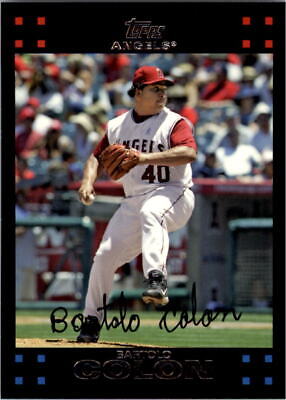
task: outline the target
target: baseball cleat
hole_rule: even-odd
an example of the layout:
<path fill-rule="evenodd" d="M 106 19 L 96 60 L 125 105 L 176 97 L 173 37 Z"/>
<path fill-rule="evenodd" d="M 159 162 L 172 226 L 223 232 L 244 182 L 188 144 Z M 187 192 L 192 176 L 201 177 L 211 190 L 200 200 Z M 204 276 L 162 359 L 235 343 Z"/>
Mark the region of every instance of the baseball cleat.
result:
<path fill-rule="evenodd" d="M 164 306 L 164 305 L 168 304 L 169 300 L 167 290 L 167 281 L 164 277 L 161 271 L 157 270 L 154 270 L 149 273 L 147 281 L 147 289 L 143 292 L 142 299 L 146 304 L 151 303 L 155 305 L 160 305 Z"/>
<path fill-rule="evenodd" d="M 95 343 L 98 341 L 101 328 L 97 317 L 93 316 L 90 316 L 86 317 L 81 327 L 81 331 L 78 337 L 77 338 L 77 342 L 89 343 L 91 342 Z"/>

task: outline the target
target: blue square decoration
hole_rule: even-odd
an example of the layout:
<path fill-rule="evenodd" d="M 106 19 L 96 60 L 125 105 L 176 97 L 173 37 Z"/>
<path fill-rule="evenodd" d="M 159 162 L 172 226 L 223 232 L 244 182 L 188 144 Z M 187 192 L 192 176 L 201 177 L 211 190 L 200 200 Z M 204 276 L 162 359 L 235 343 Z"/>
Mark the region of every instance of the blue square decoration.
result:
<path fill-rule="evenodd" d="M 273 384 L 273 380 L 272 377 L 265 377 L 264 380 L 264 384 L 267 385 L 272 385 Z"/>
<path fill-rule="evenodd" d="M 265 355 L 264 358 L 265 363 L 272 363 L 273 360 L 272 355 Z"/>
<path fill-rule="evenodd" d="M 38 377 L 37 380 L 37 384 L 40 385 L 45 385 L 46 383 L 46 378 L 44 377 Z"/>
<path fill-rule="evenodd" d="M 23 377 L 15 377 L 15 384 L 18 385 L 23 385 L 24 379 L 23 381 Z"/>
<path fill-rule="evenodd" d="M 23 361 L 23 355 L 21 354 L 16 354 L 15 357 L 15 362 L 18 363 L 22 363 Z"/>
<path fill-rule="evenodd" d="M 251 382 L 250 377 L 242 377 L 242 384 L 245 385 L 250 385 Z"/>
<path fill-rule="evenodd" d="M 37 362 L 40 363 L 45 363 L 46 361 L 46 356 L 43 354 L 38 354 L 37 357 Z"/>

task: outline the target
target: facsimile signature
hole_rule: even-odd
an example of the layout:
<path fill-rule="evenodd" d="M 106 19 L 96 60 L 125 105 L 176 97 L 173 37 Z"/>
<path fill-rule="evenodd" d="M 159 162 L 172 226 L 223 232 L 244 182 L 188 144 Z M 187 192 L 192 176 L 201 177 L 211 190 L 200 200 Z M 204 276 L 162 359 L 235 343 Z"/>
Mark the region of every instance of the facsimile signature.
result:
<path fill-rule="evenodd" d="M 191 294 L 191 310 L 187 310 L 177 311 L 168 309 L 164 311 L 158 323 L 158 327 L 166 332 L 171 333 L 175 331 L 179 328 L 184 329 L 191 324 L 195 326 L 203 325 L 203 327 L 207 327 L 220 316 L 222 323 L 226 318 L 230 313 L 235 321 L 240 320 L 242 313 L 237 313 L 234 308 L 217 311 L 206 309 L 201 313 L 197 314 L 196 285 L 197 284 L 193 283 Z M 127 303 L 122 290 L 119 300 L 119 316 L 108 316 L 108 309 L 112 308 L 107 302 L 106 294 L 103 297 L 103 307 L 98 308 L 98 311 L 103 311 L 103 318 L 101 322 L 101 328 L 105 327 L 107 330 L 114 329 L 121 327 L 124 332 L 136 332 L 140 326 L 140 316 L 137 314 L 132 314 L 127 316 Z M 68 326 L 67 318 L 69 313 L 65 307 L 58 307 L 51 312 L 50 319 L 52 332 L 60 333 L 65 331 Z M 72 318 L 71 323 L 72 328 L 76 332 L 80 331 L 84 318 L 83 313 L 78 313 Z"/>

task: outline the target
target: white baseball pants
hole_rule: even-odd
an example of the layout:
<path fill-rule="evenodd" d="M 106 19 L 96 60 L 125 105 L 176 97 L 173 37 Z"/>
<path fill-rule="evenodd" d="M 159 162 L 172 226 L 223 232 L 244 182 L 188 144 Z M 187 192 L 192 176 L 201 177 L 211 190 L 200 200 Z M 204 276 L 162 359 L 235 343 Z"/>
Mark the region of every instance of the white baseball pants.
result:
<path fill-rule="evenodd" d="M 195 201 L 193 192 L 188 188 L 170 186 L 159 188 L 147 194 L 124 199 L 120 207 L 112 217 L 106 229 L 100 245 L 95 255 L 89 279 L 89 283 L 84 312 L 85 316 L 89 315 L 96 316 L 101 320 L 103 314 L 97 309 L 103 306 L 103 295 L 107 294 L 107 301 L 112 288 L 114 273 L 121 266 L 131 261 L 142 252 L 143 268 L 144 275 L 147 279 L 149 271 L 159 268 L 167 278 L 166 262 L 169 249 L 169 237 L 168 232 L 176 231 L 185 225 L 193 212 Z"/>

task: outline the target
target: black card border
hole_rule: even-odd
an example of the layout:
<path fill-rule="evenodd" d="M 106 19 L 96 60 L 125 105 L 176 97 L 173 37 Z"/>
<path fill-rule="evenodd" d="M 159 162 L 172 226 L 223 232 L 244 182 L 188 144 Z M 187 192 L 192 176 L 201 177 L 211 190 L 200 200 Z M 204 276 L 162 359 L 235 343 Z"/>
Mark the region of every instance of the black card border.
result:
<path fill-rule="evenodd" d="M 1 361 L 2 369 L 2 398 L 164 398 L 258 398 L 282 398 L 285 394 L 284 382 L 285 358 L 283 350 L 285 346 L 285 303 L 284 299 L 285 283 L 285 261 L 280 243 L 282 237 L 282 248 L 284 249 L 285 192 L 284 194 L 285 172 L 285 41 L 284 34 L 285 22 L 281 13 L 284 2 L 244 2 L 208 2 L 203 6 L 211 8 L 215 5 L 217 10 L 214 18 L 218 17 L 220 13 L 228 15 L 230 3 L 232 8 L 256 16 L 261 19 L 268 13 L 275 16 L 277 24 L 272 31 L 274 42 L 274 128 L 278 132 L 274 142 L 274 177 L 273 198 L 275 207 L 274 224 L 274 265 L 273 269 L 274 279 L 274 338 L 273 349 L 175 349 L 174 353 L 181 357 L 182 352 L 191 352 L 193 356 L 220 358 L 230 365 L 224 368 L 240 371 L 242 354 L 249 353 L 254 361 L 253 367 L 257 376 L 263 375 L 262 361 L 265 354 L 272 354 L 274 362 L 270 369 L 272 373 L 280 383 L 270 388 L 258 384 L 247 388 L 242 387 L 236 392 L 228 391 L 221 387 L 211 385 L 211 390 L 206 391 L 201 387 L 184 382 L 163 383 L 156 381 L 149 385 L 149 389 L 145 392 L 146 382 L 133 382 L 128 380 L 119 386 L 114 382 L 100 381 L 92 385 L 79 386 L 79 393 L 71 392 L 69 387 L 50 391 L 49 381 L 45 388 L 29 387 L 21 391 L 11 388 L 11 379 L 15 374 L 14 358 L 19 349 L 15 349 L 15 314 L 13 261 L 14 257 L 14 212 L 12 199 L 14 191 L 12 178 L 14 167 L 13 144 L 14 112 L 14 96 L 13 91 L 14 83 L 13 58 L 16 52 L 12 45 L 16 38 L 15 29 L 11 24 L 12 18 L 21 12 L 34 16 L 39 11 L 62 8 L 70 3 L 74 13 L 78 6 L 78 2 L 31 2 L 10 2 L 2 3 L 2 154 L 2 254 L 1 283 L 2 305 L 1 321 L 2 337 Z M 202 9 L 202 5 L 196 2 L 167 2 L 163 7 L 161 1 L 141 3 L 128 2 L 122 3 L 116 2 L 108 3 L 109 7 L 129 9 L 133 13 L 133 6 L 140 13 L 165 21 L 167 13 L 183 5 L 186 10 Z M 78 356 L 92 358 L 100 356 L 113 357 L 112 350 L 60 349 L 50 349 L 20 349 L 30 363 L 31 373 L 37 354 L 45 352 L 47 359 L 55 361 L 70 358 L 74 363 Z M 249 53 L 270 52 L 263 51 L 261 29 L 249 34 L 256 44 L 251 50 L 241 50 L 241 40 L 236 40 L 233 52 Z M 203 28 L 194 40 L 196 44 L 187 37 L 179 51 L 173 52 L 196 52 L 202 38 Z M 87 2 L 80 5 L 105 9 L 109 27 L 114 17 L 107 13 L 106 6 L 96 2 Z M 35 31 L 27 32 L 28 47 L 22 52 L 40 52 L 34 46 L 33 38 Z M 209 42 L 209 52 L 229 52 L 229 48 L 224 51 L 223 44 Z M 167 24 L 175 32 L 179 22 L 169 16 Z M 91 38 L 83 38 L 86 44 L 85 52 L 96 45 Z M 55 31 L 47 30 L 47 41 L 54 40 Z M 48 46 L 45 52 L 60 52 L 58 48 Z M 238 36 L 244 39 L 245 30 L 241 27 Z M 80 52 L 76 44 L 73 52 Z M 80 27 L 84 26 L 85 21 L 80 21 Z M 105 52 L 109 53 L 110 49 L 106 47 Z M 237 364 L 231 365 L 231 360 Z"/>

